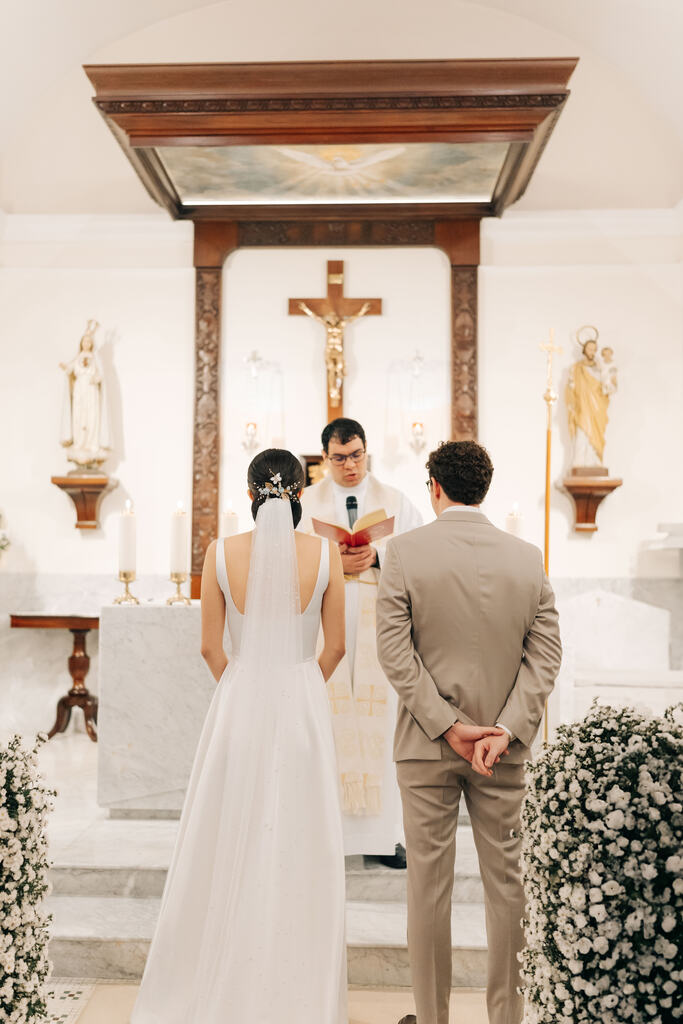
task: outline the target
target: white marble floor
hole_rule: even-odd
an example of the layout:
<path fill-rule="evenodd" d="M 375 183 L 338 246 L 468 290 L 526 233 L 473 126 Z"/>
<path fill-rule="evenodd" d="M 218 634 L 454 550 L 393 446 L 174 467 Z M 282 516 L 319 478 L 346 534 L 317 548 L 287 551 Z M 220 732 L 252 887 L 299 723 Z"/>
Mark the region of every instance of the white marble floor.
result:
<path fill-rule="evenodd" d="M 415 1012 L 411 992 L 403 990 L 385 990 L 379 991 L 363 989 L 349 992 L 349 1024 L 396 1024 L 406 1013 Z M 77 1018 L 77 1024 L 128 1024 L 129 1018 L 137 992 L 137 986 L 121 984 L 101 984 L 96 986 L 85 1008 Z M 476 990 L 461 990 L 452 995 L 450 1012 L 451 1024 L 487 1024 L 484 992 Z"/>
<path fill-rule="evenodd" d="M 75 731 L 72 723 L 66 733 L 58 734 L 44 744 L 39 753 L 39 768 L 47 785 L 57 790 L 54 811 L 50 818 L 48 829 L 50 844 L 50 854 L 53 860 L 59 860 L 64 849 L 76 839 L 87 834 L 95 823 L 107 820 L 107 811 L 97 805 L 97 746 L 83 733 Z"/>
<path fill-rule="evenodd" d="M 54 964 L 55 980 L 87 977 L 135 983 L 141 975 L 158 912 L 159 902 L 178 827 L 177 820 L 110 819 L 96 801 L 98 748 L 82 732 L 57 735 L 40 750 L 40 766 L 47 783 L 59 792 L 49 828 L 53 892 L 48 901 L 54 919 L 49 955 Z M 350 984 L 370 988 L 408 985 L 410 977 L 406 945 L 405 872 L 395 872 L 363 858 L 349 858 L 347 865 L 347 928 Z M 484 910 L 477 861 L 470 826 L 466 824 L 459 828 L 452 916 L 453 938 L 453 984 L 465 989 L 484 984 L 486 965 Z"/>

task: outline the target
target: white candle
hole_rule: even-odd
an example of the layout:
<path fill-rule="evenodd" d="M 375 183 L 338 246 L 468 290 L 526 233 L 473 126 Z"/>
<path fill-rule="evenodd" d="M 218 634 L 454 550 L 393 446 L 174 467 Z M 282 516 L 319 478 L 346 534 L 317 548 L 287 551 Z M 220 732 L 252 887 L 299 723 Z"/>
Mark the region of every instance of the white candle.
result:
<path fill-rule="evenodd" d="M 170 561 L 170 574 L 187 574 L 189 565 L 188 554 L 188 522 L 183 503 L 179 501 L 171 520 Z"/>
<path fill-rule="evenodd" d="M 519 511 L 519 503 L 514 501 L 511 511 L 505 518 L 505 530 L 512 535 L 521 538 L 523 531 L 523 517 Z"/>
<path fill-rule="evenodd" d="M 225 538 L 235 535 L 239 530 L 237 514 L 233 511 L 231 502 L 228 502 L 226 509 L 221 515 L 220 520 L 220 537 Z"/>
<path fill-rule="evenodd" d="M 119 573 L 136 572 L 136 517 L 132 508 L 132 503 L 129 498 L 125 503 L 124 513 L 119 518 L 119 532 L 118 536 L 119 544 L 118 551 Z"/>

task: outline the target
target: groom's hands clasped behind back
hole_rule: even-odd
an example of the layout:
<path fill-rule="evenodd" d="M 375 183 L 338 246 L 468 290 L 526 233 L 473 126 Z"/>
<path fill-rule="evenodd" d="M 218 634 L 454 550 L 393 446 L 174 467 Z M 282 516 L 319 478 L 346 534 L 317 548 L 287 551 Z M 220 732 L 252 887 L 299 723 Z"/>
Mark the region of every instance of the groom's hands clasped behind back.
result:
<path fill-rule="evenodd" d="M 485 776 L 493 775 L 491 768 L 508 752 L 510 737 L 502 728 L 470 725 L 457 721 L 442 735 L 453 751 L 471 763 L 474 771 Z"/>
<path fill-rule="evenodd" d="M 479 773 L 489 776 L 493 774 L 491 769 L 501 758 L 509 753 L 510 736 L 503 731 L 503 735 L 488 735 L 475 743 L 474 754 L 472 762 L 473 769 Z"/>

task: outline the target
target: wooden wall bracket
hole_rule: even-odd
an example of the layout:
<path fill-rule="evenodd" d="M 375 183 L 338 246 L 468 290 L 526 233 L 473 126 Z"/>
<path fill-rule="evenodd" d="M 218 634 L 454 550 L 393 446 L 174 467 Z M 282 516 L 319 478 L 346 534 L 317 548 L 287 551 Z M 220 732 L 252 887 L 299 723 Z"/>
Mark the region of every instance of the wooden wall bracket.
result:
<path fill-rule="evenodd" d="M 81 529 L 96 529 L 100 526 L 98 518 L 99 505 L 104 494 L 116 487 L 119 481 L 102 474 L 84 474 L 75 475 L 55 476 L 51 477 L 51 482 L 70 496 L 76 509 L 77 520 L 74 527 Z"/>
<path fill-rule="evenodd" d="M 574 528 L 576 532 L 583 533 L 597 532 L 596 514 L 599 506 L 606 497 L 623 484 L 622 479 L 605 476 L 585 476 L 573 475 L 565 478 L 562 482 L 562 487 L 570 494 L 574 501 L 576 514 Z"/>

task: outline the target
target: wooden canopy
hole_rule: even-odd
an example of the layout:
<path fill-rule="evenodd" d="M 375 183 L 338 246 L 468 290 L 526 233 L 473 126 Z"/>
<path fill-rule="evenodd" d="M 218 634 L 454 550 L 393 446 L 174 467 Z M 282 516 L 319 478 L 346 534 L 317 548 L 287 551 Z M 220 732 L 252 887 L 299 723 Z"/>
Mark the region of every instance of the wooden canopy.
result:
<path fill-rule="evenodd" d="M 319 143 L 509 143 L 508 152 L 492 194 L 486 202 L 391 203 L 392 217 L 479 217 L 497 215 L 522 195 L 569 94 L 567 84 L 577 59 L 558 58 L 525 60 L 351 61 L 181 65 L 89 65 L 84 68 L 96 91 L 94 101 L 152 196 L 176 218 L 233 220 L 382 216 L 387 208 L 349 203 L 341 207 L 272 206 L 257 202 L 240 206 L 184 205 L 159 155 L 159 147 L 191 146 L 206 147 Z"/>

